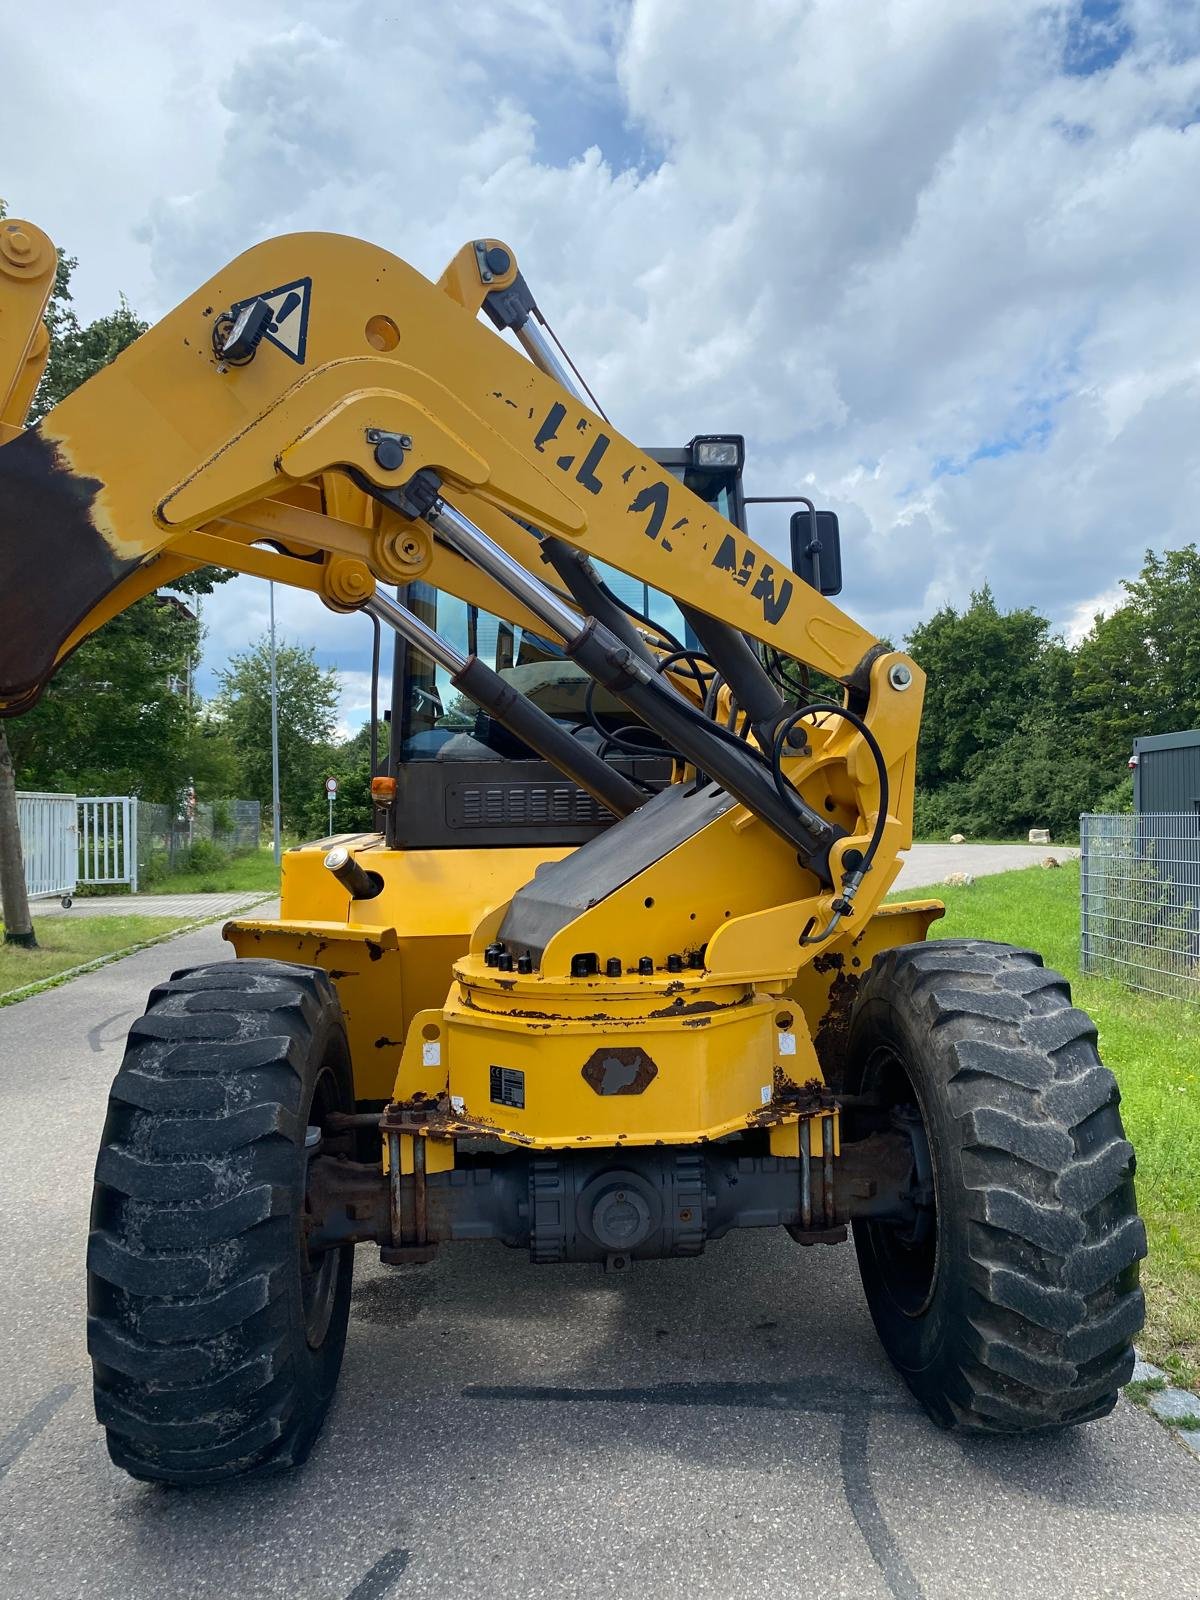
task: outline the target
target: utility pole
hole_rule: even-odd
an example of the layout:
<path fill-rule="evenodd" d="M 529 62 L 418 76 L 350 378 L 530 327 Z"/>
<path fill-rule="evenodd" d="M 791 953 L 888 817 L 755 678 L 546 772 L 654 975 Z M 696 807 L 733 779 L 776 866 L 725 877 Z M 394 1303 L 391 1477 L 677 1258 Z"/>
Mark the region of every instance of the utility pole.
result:
<path fill-rule="evenodd" d="M 281 866 L 281 817 L 280 794 L 276 649 L 274 582 L 269 580 L 270 602 L 270 689 L 271 713 L 272 800 L 273 838 L 274 858 L 277 869 Z"/>
<path fill-rule="evenodd" d="M 15 774 L 4 728 L 0 723 L 0 899 L 5 927 L 4 944 L 36 949 L 37 943 L 30 915 L 19 828 L 15 784 Z"/>

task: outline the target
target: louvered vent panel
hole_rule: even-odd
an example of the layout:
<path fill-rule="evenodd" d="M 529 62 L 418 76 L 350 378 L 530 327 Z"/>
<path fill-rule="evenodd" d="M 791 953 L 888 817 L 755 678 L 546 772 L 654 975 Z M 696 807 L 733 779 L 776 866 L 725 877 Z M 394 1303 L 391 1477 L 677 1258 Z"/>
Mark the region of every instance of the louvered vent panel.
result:
<path fill-rule="evenodd" d="M 506 827 L 593 824 L 609 820 L 609 814 L 581 789 L 567 783 L 538 785 L 498 783 L 457 787 L 447 792 L 447 821 L 451 827 Z"/>

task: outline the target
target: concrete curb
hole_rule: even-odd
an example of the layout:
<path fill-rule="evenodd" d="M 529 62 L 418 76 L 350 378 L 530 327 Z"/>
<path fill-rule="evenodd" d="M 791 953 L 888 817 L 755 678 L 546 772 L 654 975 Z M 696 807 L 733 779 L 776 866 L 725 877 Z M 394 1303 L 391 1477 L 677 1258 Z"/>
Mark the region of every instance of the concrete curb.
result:
<path fill-rule="evenodd" d="M 16 1004 L 37 994 L 56 987 L 78 976 L 85 975 L 126 957 L 222 920 L 229 920 L 228 912 L 216 912 L 133 944 L 0 995 L 0 1008 Z M 240 915 L 276 897 L 272 893 L 267 893 L 245 903 L 235 915 Z"/>
<path fill-rule="evenodd" d="M 1143 1359 L 1138 1351 L 1131 1384 L 1143 1386 L 1130 1397 L 1133 1402 L 1150 1411 L 1188 1449 L 1200 1459 L 1200 1396 L 1172 1385 L 1166 1371 Z M 1182 1427 L 1177 1424 L 1195 1419 L 1193 1426 Z"/>

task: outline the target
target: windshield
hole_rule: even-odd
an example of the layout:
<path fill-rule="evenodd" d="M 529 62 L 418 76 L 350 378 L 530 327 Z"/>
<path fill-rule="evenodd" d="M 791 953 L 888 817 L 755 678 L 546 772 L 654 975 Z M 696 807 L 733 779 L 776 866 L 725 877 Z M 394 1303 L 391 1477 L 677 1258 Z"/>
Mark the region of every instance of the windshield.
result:
<path fill-rule="evenodd" d="M 497 617 L 427 584 L 413 583 L 402 594 L 405 604 L 464 654 L 478 656 L 546 712 L 578 733 L 582 741 L 602 748 L 604 734 L 628 727 L 632 715 L 609 693 L 593 686 L 587 673 L 567 658 L 558 642 Z M 532 752 L 452 687 L 448 671 L 410 646 L 405 651 L 399 751 L 400 760 L 496 759 L 532 756 Z M 620 601 L 688 645 L 695 645 L 675 600 L 605 563 L 596 563 L 600 576 Z M 725 475 L 704 477 L 669 464 L 666 469 L 733 521 L 732 479 Z"/>

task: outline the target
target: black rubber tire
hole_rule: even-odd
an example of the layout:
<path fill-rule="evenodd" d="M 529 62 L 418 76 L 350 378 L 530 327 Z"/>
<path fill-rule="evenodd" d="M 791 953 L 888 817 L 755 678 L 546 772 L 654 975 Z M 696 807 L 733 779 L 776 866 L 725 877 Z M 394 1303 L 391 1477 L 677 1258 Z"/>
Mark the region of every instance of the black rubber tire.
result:
<path fill-rule="evenodd" d="M 914 1394 L 940 1426 L 976 1433 L 1025 1433 L 1088 1421 L 1109 1413 L 1134 1366 L 1132 1340 L 1145 1318 L 1137 1267 L 1147 1248 L 1133 1193 L 1134 1151 L 1123 1135 L 1116 1080 L 1100 1063 L 1093 1021 L 1072 1005 L 1069 983 L 1031 951 L 979 941 L 934 940 L 877 956 L 855 999 L 848 1040 L 845 1089 L 918 1104 L 932 1160 L 937 1221 L 923 1246 L 893 1226 L 860 1220 L 853 1227 L 864 1291 L 883 1346 Z"/>
<path fill-rule="evenodd" d="M 324 971 L 269 960 L 236 960 L 178 971 L 150 994 L 146 1015 L 134 1025 L 113 1087 L 97 1164 L 88 1257 L 88 1342 L 93 1364 L 95 1404 L 113 1462 L 135 1477 L 177 1484 L 203 1484 L 250 1472 L 281 1470 L 304 1461 L 325 1418 L 341 1365 L 350 1303 L 353 1246 L 332 1253 L 307 1273 L 303 1242 L 307 1128 L 331 1110 L 354 1110 L 350 1059 L 338 998 Z"/>

